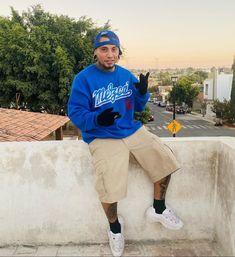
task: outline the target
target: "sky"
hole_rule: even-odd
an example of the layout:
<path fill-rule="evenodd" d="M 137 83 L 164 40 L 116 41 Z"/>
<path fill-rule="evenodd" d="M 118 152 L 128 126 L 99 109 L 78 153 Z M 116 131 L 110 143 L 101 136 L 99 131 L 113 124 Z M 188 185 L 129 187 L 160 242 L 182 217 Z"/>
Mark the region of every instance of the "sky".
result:
<path fill-rule="evenodd" d="M 197 68 L 226 67 L 231 67 L 235 53 L 235 0 L 120 0 L 116 1 L 110 0 L 8 0 L 0 0 L 0 16 L 10 16 L 10 6 L 19 11 L 26 10 L 31 6 L 37 4 L 41 4 L 44 10 L 53 14 L 64 15 L 77 19 L 82 16 L 86 16 L 91 19 L 99 26 L 103 25 L 109 20 L 112 28 L 118 35 L 121 41 L 121 45 L 124 49 L 124 54 L 119 63 L 128 68 L 160 69 L 169 68 L 178 68 L 193 67 Z"/>

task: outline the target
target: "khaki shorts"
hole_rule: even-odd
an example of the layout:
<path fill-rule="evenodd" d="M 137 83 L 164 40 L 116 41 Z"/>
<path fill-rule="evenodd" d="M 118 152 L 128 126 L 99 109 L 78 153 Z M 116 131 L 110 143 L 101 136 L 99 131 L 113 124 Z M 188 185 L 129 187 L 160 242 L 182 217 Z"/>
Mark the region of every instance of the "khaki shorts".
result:
<path fill-rule="evenodd" d="M 127 196 L 127 185 L 129 158 L 131 153 L 137 161 L 147 173 L 153 183 L 154 183 L 179 169 L 180 167 L 172 151 L 169 147 L 162 143 L 160 139 L 155 135 L 147 131 L 145 127 L 143 126 L 130 136 L 122 139 L 101 139 L 99 138 L 94 140 L 88 145 L 92 156 L 95 169 L 96 181 L 96 189 L 98 193 L 100 201 L 104 203 L 110 203 L 117 202 Z"/>

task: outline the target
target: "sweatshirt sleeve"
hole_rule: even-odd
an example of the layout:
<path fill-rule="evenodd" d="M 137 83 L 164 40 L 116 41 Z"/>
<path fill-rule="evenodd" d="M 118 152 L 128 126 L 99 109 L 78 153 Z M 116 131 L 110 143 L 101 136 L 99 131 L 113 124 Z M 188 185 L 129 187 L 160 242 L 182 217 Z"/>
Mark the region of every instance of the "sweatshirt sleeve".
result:
<path fill-rule="evenodd" d="M 151 95 L 147 92 L 145 95 L 141 95 L 138 91 L 138 89 L 135 96 L 135 110 L 136 112 L 140 112 L 144 111 L 145 106 L 148 101 L 148 100 L 150 96 Z"/>
<path fill-rule="evenodd" d="M 138 112 L 142 112 L 144 110 L 146 103 L 147 103 L 150 96 L 151 95 L 147 92 L 145 95 L 141 95 L 138 90 L 138 88 L 137 90 L 134 83 L 138 83 L 139 82 L 137 78 L 133 75 L 132 76 L 133 86 L 135 93 L 135 110 L 133 111 Z"/>
<path fill-rule="evenodd" d="M 68 103 L 68 115 L 70 119 L 74 124 L 74 125 L 82 131 L 88 131 L 97 128 L 96 117 L 97 119 L 97 112 L 91 110 L 90 105 L 91 100 L 91 96 L 90 96 L 86 86 L 86 81 L 82 79 L 78 74 L 74 79 L 72 86 L 71 92 Z"/>

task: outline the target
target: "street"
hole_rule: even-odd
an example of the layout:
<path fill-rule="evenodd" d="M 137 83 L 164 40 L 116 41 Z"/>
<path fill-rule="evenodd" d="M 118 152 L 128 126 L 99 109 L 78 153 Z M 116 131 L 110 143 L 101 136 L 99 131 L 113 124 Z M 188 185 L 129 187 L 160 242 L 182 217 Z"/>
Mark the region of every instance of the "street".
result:
<path fill-rule="evenodd" d="M 176 137 L 201 137 L 214 136 L 212 137 L 219 136 L 235 136 L 235 128 L 231 128 L 221 127 L 214 126 L 214 122 L 207 120 L 200 115 L 190 114 L 176 114 L 176 119 L 182 126 L 181 130 L 176 134 Z M 151 103 L 148 103 L 153 112 L 154 117 L 154 121 L 150 122 L 145 125 L 149 131 L 161 137 L 170 137 L 172 136 L 171 132 L 167 129 L 167 125 L 172 121 L 173 113 L 166 111 L 165 107 L 160 107 Z"/>

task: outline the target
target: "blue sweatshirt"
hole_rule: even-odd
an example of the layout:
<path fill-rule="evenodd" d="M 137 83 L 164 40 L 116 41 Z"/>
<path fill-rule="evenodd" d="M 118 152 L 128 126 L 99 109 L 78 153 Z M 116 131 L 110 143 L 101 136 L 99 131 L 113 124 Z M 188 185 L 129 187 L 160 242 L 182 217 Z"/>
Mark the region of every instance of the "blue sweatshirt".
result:
<path fill-rule="evenodd" d="M 94 64 L 92 64 L 75 76 L 72 86 L 70 97 L 68 103 L 68 116 L 75 125 L 75 126 L 81 130 L 83 140 L 89 144 L 93 140 L 96 138 L 124 138 L 131 135 L 142 126 L 141 122 L 134 120 L 134 112 L 139 112 L 143 111 L 149 97 L 149 92 L 142 96 L 135 87 L 133 83 L 139 82 L 131 72 L 115 64 L 115 70 L 112 72 L 106 72 L 101 70 Z M 97 116 L 105 110 L 112 107 L 114 112 L 120 112 L 121 118 L 115 119 L 114 124 L 110 126 L 100 126 L 97 122 Z"/>

